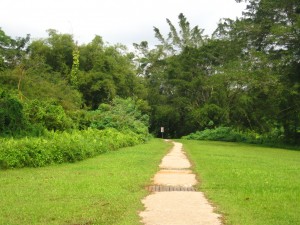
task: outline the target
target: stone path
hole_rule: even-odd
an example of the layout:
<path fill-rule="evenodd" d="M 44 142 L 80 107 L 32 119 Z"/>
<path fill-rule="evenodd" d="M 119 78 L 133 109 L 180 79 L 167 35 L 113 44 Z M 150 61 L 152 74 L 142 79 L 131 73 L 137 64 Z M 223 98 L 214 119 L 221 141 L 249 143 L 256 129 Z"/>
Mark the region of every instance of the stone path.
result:
<path fill-rule="evenodd" d="M 141 221 L 146 225 L 221 225 L 220 219 L 220 215 L 213 212 L 213 208 L 206 199 L 202 192 L 195 192 L 193 186 L 198 183 L 195 176 L 190 169 L 191 165 L 184 153 L 182 149 L 182 144 L 174 142 L 174 145 L 170 152 L 162 160 L 160 167 L 161 170 L 155 175 L 153 181 L 154 183 L 151 188 L 152 193 L 144 199 L 142 201 L 146 209 L 140 213 Z"/>

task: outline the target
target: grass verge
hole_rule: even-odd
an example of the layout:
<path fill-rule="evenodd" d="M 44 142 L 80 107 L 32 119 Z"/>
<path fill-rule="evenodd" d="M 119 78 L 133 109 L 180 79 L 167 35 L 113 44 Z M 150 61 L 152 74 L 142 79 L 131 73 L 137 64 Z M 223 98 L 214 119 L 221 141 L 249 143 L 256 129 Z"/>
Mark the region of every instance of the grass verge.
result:
<path fill-rule="evenodd" d="M 244 224 L 247 225 L 289 225 L 300 224 L 300 155 L 300 151 L 296 151 L 264 147 L 246 144 L 221 142 L 200 141 L 180 140 L 194 165 L 194 168 L 199 177 L 200 182 L 199 187 L 213 203 L 217 205 L 217 211 L 223 214 L 225 219 L 225 224 L 236 225 Z"/>
<path fill-rule="evenodd" d="M 4 171 L 0 171 L 0 225 L 27 224 L 73 224 L 107 224 L 130 225 L 139 224 L 138 210 L 142 210 L 143 207 L 140 201 L 148 192 L 143 188 L 151 182 L 150 179 L 158 169 L 159 162 L 171 145 L 158 139 L 154 139 L 145 144 L 124 148 L 119 151 L 109 152 L 99 156 L 77 163 L 56 165 L 40 168 L 34 168 L 12 169 Z"/>

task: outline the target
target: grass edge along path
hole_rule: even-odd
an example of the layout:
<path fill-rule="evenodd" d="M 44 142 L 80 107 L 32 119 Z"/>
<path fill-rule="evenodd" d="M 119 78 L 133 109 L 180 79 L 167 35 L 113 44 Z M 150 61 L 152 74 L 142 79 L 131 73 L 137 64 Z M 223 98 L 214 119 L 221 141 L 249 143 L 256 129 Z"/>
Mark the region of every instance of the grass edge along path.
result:
<path fill-rule="evenodd" d="M 192 163 L 200 181 L 198 187 L 217 208 L 217 211 L 223 215 L 225 224 L 236 225 L 244 224 L 251 225 L 289 225 L 300 224 L 300 163 L 300 151 L 263 147 L 255 145 L 223 142 L 201 141 L 180 140 L 188 156 Z"/>
<path fill-rule="evenodd" d="M 123 148 L 118 151 L 109 152 L 83 161 L 72 164 L 62 164 L 39 168 L 34 168 L 12 169 L 0 171 L 0 225 L 33 224 L 45 225 L 66 224 L 105 224 L 132 225 L 139 224 L 140 219 L 138 215 L 138 211 L 144 209 L 140 200 L 149 193 L 145 190 L 145 186 L 150 184 L 153 174 L 158 170 L 158 166 L 161 159 L 167 152 L 170 148 L 171 144 L 158 139 L 153 139 L 147 143 L 131 147 Z"/>

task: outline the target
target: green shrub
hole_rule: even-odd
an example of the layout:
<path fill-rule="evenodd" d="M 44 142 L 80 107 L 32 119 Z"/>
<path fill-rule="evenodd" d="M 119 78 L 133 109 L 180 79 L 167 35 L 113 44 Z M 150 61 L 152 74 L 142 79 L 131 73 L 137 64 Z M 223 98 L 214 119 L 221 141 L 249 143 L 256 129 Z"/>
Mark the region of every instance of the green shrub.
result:
<path fill-rule="evenodd" d="M 109 151 L 117 150 L 122 147 L 132 146 L 143 142 L 143 136 L 132 132 L 132 131 L 121 132 L 111 128 L 103 130 L 91 129 L 80 131 L 72 131 L 71 133 L 65 132 L 47 132 L 45 137 L 41 138 L 34 137 L 30 137 L 19 139 L 9 138 L 4 138 L 0 139 L 0 168 L 39 167 L 57 163 L 70 162 L 75 162 Z"/>
<path fill-rule="evenodd" d="M 66 114 L 62 106 L 55 102 L 56 101 L 51 101 L 31 100 L 33 101 L 29 101 L 25 102 L 24 107 L 24 112 L 29 122 L 33 125 L 40 125 L 48 130 L 59 130 L 61 131 L 73 128 L 74 126 L 72 119 L 68 116 Z"/>
<path fill-rule="evenodd" d="M 211 140 L 224 141 L 235 142 L 239 141 L 243 141 L 247 138 L 244 135 L 239 132 L 235 131 L 233 128 L 227 127 L 219 127 L 215 129 L 207 129 L 203 131 L 198 131 L 189 135 L 183 137 L 184 139 L 203 140 Z"/>
<path fill-rule="evenodd" d="M 130 130 L 135 133 L 140 134 L 146 136 L 148 135 L 149 116 L 145 114 L 142 114 L 134 100 L 130 98 L 124 99 L 116 97 L 110 104 L 100 104 L 98 110 L 88 112 L 88 116 L 90 121 L 90 127 L 100 129 L 110 128 L 114 128 L 120 131 L 126 130 Z"/>
<path fill-rule="evenodd" d="M 9 134 L 16 132 L 18 132 L 22 129 L 23 129 L 25 124 L 25 120 L 23 111 L 23 107 L 19 100 L 15 98 L 5 91 L 4 91 L 0 89 L 0 134 L 8 133 Z"/>
<path fill-rule="evenodd" d="M 183 139 L 196 140 L 210 140 L 217 141 L 238 142 L 242 142 L 256 144 L 262 144 L 276 146 L 281 146 L 284 142 L 284 140 L 283 131 L 282 131 L 278 129 L 274 129 L 270 132 L 262 134 L 259 134 L 254 131 L 239 131 L 231 127 L 217 127 L 219 128 L 211 129 L 207 129 L 202 131 L 198 131 L 194 133 L 189 134 L 189 135 L 182 137 Z"/>
<path fill-rule="evenodd" d="M 214 104 L 205 104 L 203 107 L 195 109 L 190 112 L 190 116 L 193 123 L 195 125 L 199 127 L 206 128 L 214 128 L 218 126 L 223 123 L 224 125 L 224 113 L 225 115 L 224 109 L 223 109 L 218 106 Z"/>

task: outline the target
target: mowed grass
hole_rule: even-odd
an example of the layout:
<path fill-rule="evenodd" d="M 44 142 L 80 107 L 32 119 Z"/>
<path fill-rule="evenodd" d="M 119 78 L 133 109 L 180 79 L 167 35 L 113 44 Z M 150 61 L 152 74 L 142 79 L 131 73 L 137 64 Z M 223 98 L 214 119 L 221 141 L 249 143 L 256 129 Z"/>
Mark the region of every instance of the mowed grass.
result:
<path fill-rule="evenodd" d="M 121 149 L 117 151 L 104 154 L 97 157 L 73 164 L 65 164 L 40 168 L 30 168 L 0 171 L 0 224 L 4 225 L 20 224 L 24 225 L 41 224 L 73 224 L 71 225 L 80 224 L 122 225 L 126 224 L 130 225 L 139 224 L 138 210 L 143 210 L 143 206 L 140 200 L 149 193 L 145 190 L 145 186 L 151 183 L 151 179 L 157 170 L 160 161 L 170 148 L 171 144 L 158 139 L 154 139 L 146 144 Z"/>
<path fill-rule="evenodd" d="M 179 140 L 184 144 L 184 148 L 192 161 L 200 182 L 198 186 L 206 195 L 211 202 L 216 206 L 217 211 L 223 214 L 225 224 L 232 225 L 293 225 L 300 224 L 300 151 L 296 151 L 263 147 L 252 145 L 233 143 Z"/>

